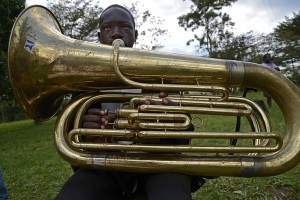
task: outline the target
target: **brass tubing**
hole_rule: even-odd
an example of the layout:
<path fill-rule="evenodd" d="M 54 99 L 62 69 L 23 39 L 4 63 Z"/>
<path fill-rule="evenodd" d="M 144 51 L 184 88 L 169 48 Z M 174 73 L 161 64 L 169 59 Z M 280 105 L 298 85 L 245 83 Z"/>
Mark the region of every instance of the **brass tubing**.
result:
<path fill-rule="evenodd" d="M 229 97 L 229 100 L 235 102 L 242 102 L 250 106 L 255 112 L 262 121 L 264 126 L 264 130 L 267 132 L 271 132 L 271 128 L 270 123 L 266 115 L 260 106 L 259 106 L 255 103 L 248 99 L 239 97 Z"/>
<path fill-rule="evenodd" d="M 125 118 L 129 116 L 130 114 L 134 113 L 138 113 L 138 110 L 137 109 L 133 109 L 133 107 L 132 107 L 128 109 L 124 108 L 120 108 L 116 110 L 116 117 L 119 118 Z"/>
<path fill-rule="evenodd" d="M 59 154 L 67 161 L 71 163 L 76 166 L 85 165 L 87 166 L 92 165 L 95 163 L 93 158 L 91 155 L 75 150 L 70 147 L 71 143 L 71 141 L 67 140 L 68 136 L 68 131 L 70 127 L 70 123 L 72 118 L 75 114 L 76 110 L 80 105 L 81 104 L 89 98 L 92 97 L 89 95 L 83 95 L 82 98 L 73 101 L 65 108 L 64 112 L 61 113 L 58 117 L 56 121 L 55 129 L 54 142 L 56 146 L 56 148 Z M 98 155 L 97 158 L 97 164 L 100 165 L 104 165 L 105 163 L 105 156 Z"/>
<path fill-rule="evenodd" d="M 134 97 L 141 94 L 99 94 L 92 97 L 85 102 L 80 106 L 75 118 L 74 123 L 74 128 L 79 128 L 82 123 L 82 120 L 83 116 L 86 112 L 90 106 L 98 102 L 107 102 L 116 101 L 116 99 L 120 102 L 125 102 L 130 100 L 130 98 Z"/>
<path fill-rule="evenodd" d="M 207 139 L 228 139 L 232 138 L 243 139 L 262 139 L 267 138 L 272 139 L 276 141 L 276 143 L 282 144 L 283 138 L 278 134 L 267 132 L 199 132 L 195 131 L 191 132 L 187 131 L 176 132 L 164 131 L 141 131 L 137 133 L 137 137 L 142 138 L 147 138 L 145 137 L 152 138 L 157 137 L 166 138 L 170 137 L 177 138 L 185 138 L 192 139 L 196 138 Z"/>
<path fill-rule="evenodd" d="M 159 121 L 160 120 L 174 121 L 179 120 L 187 122 L 185 123 L 189 122 L 189 118 L 187 115 L 183 114 L 178 114 L 160 113 L 133 113 L 129 115 L 127 119 L 128 119 L 129 123 L 133 123 L 137 120 L 143 120 L 150 119 Z"/>
<path fill-rule="evenodd" d="M 124 130 L 106 129 L 95 129 L 79 128 L 75 128 L 77 129 L 72 129 L 68 134 L 68 140 L 70 141 L 74 141 L 77 135 L 78 136 L 89 136 L 108 137 L 119 137 L 123 139 L 132 139 L 136 138 L 135 133 L 135 131 L 128 130 Z"/>
<path fill-rule="evenodd" d="M 113 126 L 117 129 L 133 129 L 137 130 L 139 127 L 139 123 L 129 123 L 127 119 L 123 118 L 118 118 L 114 120 Z"/>
<path fill-rule="evenodd" d="M 159 130 L 186 130 L 191 124 L 190 120 L 188 118 L 187 121 L 181 123 L 179 122 L 159 122 L 141 121 L 137 121 L 133 123 L 129 123 L 127 119 L 123 119 L 117 118 L 113 124 L 117 129 L 127 129 L 144 130 L 148 129 Z M 159 112 L 157 115 L 161 115 Z"/>
<path fill-rule="evenodd" d="M 82 142 L 78 142 L 74 140 L 71 143 L 71 147 L 79 150 L 81 149 L 99 151 L 128 151 L 129 154 L 130 151 L 139 152 L 146 152 L 175 153 L 264 153 L 277 152 L 280 148 L 280 144 L 275 144 L 277 145 L 273 147 L 263 146 L 203 146 L 181 145 L 170 146 L 164 145 L 138 144 L 138 145 L 133 144 L 129 144 L 123 145 L 125 144 L 109 143 L 100 143 Z"/>
<path fill-rule="evenodd" d="M 284 141 L 281 148 L 277 149 L 274 153 L 266 155 L 252 156 L 235 156 L 233 155 L 229 158 L 218 158 L 210 157 L 209 159 L 200 157 L 193 157 L 193 159 L 183 163 L 177 160 L 180 163 L 174 164 L 177 163 L 173 159 L 177 158 L 176 156 L 172 157 L 164 157 L 159 160 L 155 160 L 156 156 L 154 155 L 148 155 L 144 157 L 140 157 L 136 155 L 131 155 L 129 151 L 126 154 L 126 159 L 122 155 L 116 160 L 115 154 L 106 154 L 105 164 L 96 157 L 93 158 L 93 167 L 105 167 L 109 169 L 127 170 L 131 171 L 134 170 L 127 167 L 130 164 L 136 164 L 134 171 L 144 171 L 139 167 L 146 166 L 151 163 L 151 168 L 153 172 L 161 172 L 169 170 L 183 173 L 187 172 L 182 170 L 188 166 L 188 173 L 193 174 L 215 175 L 218 174 L 233 176 L 264 176 L 283 170 L 287 170 L 286 168 L 282 169 L 273 169 L 271 165 L 264 169 L 272 168 L 271 173 L 267 170 L 262 173 L 257 173 L 261 167 L 250 163 L 259 162 L 261 166 L 261 164 L 269 163 L 269 159 L 274 158 L 275 159 L 274 155 L 282 154 L 282 149 L 288 148 L 286 144 L 287 140 L 285 135 Z M 88 165 L 88 158 L 92 155 L 85 155 L 87 158 L 82 157 L 83 161 L 79 164 L 84 166 Z M 253 152 L 260 151 L 264 149 L 270 149 L 267 147 L 254 147 Z M 217 169 L 221 165 L 222 165 L 222 172 L 218 171 L 218 173 L 211 171 L 211 168 Z M 237 138 L 237 135 L 228 134 L 227 138 L 228 137 L 233 138 Z M 224 147 L 224 152 L 230 152 L 228 147 Z M 291 92 L 288 88 L 293 86 L 287 83 L 286 89 Z M 161 164 L 170 166 L 161 168 Z M 195 151 L 201 149 L 200 147 L 190 151 Z M 214 147 L 209 148 L 213 152 L 215 152 Z M 166 163 L 172 163 L 172 167 Z M 294 135 L 293 140 L 297 141 Z M 244 151 L 243 148 L 240 148 L 240 151 Z M 225 165 L 220 164 L 226 161 Z M 128 150 L 133 150 L 131 146 Z M 159 149 L 159 147 L 154 147 L 154 149 Z M 188 147 L 183 147 L 187 149 L 183 151 L 187 151 Z M 204 151 L 208 150 L 205 147 L 203 150 Z M 86 146 L 89 148 L 93 148 L 95 147 Z M 77 162 L 72 160 L 69 162 Z M 201 168 L 195 167 L 197 166 L 201 166 Z M 293 112 L 292 109 L 288 111 Z M 296 144 L 292 142 L 291 145 Z M 176 149 L 175 152 L 180 151 Z M 234 149 L 231 153 L 236 151 Z M 297 115 L 295 112 L 293 115 Z M 252 137 L 258 137 L 257 135 Z M 285 154 L 289 154 L 287 151 Z M 185 167 L 179 167 L 180 165 Z M 244 133 L 239 133 L 242 135 Z M 281 159 L 286 159 L 282 157 Z M 254 171 L 253 169 L 258 169 Z M 287 119 L 291 120 L 290 118 Z"/>
<path fill-rule="evenodd" d="M 203 99 L 199 96 L 200 97 L 191 98 L 188 96 L 182 95 L 181 97 L 179 94 L 176 96 L 174 95 L 170 97 L 168 95 L 168 99 L 170 99 L 175 105 L 182 106 L 212 107 L 221 108 L 238 108 L 248 110 L 252 108 L 247 104 L 253 104 L 253 102 L 244 100 L 241 98 L 236 97 L 236 98 L 231 97 L 226 101 L 215 101 L 216 99 L 213 100 Z M 139 105 L 143 104 L 146 99 L 148 99 L 147 96 L 146 97 L 142 97 L 138 98 L 136 97 L 131 99 L 131 104 L 133 105 L 137 104 Z M 154 97 L 150 100 L 153 100 L 157 104 L 161 104 L 161 98 Z"/>
<path fill-rule="evenodd" d="M 188 174 L 196 174 L 204 176 L 239 176 L 246 177 L 278 175 L 287 171 L 299 164 L 300 160 L 300 90 L 290 81 L 279 72 L 254 63 L 199 57 L 122 47 L 119 48 L 77 40 L 64 36 L 57 21 L 52 13 L 47 9 L 41 6 L 34 6 L 25 8 L 15 21 L 11 34 L 8 51 L 8 57 L 9 75 L 15 96 L 20 106 L 29 117 L 41 121 L 46 120 L 53 116 L 60 107 L 63 95 L 73 93 L 81 93 L 109 89 L 142 88 L 151 90 L 192 91 L 196 93 L 206 91 L 221 93 L 222 97 L 218 101 L 224 101 L 229 99 L 226 88 L 233 87 L 255 88 L 267 93 L 273 98 L 280 108 L 283 114 L 286 126 L 282 146 L 274 152 L 261 155 L 216 155 L 211 156 L 174 153 L 180 151 L 176 147 L 171 150 L 171 146 L 151 146 L 150 150 L 157 153 L 136 153 L 133 147 L 140 148 L 137 144 L 120 146 L 115 148 L 128 148 L 128 150 L 116 152 L 103 149 L 104 152 L 84 151 L 80 148 L 74 147 L 72 141 L 68 141 L 68 131 L 78 108 L 90 95 L 84 95 L 67 106 L 65 110 L 58 116 L 55 131 L 55 144 L 60 155 L 73 165 L 94 168 L 103 168 L 111 170 L 158 173 L 165 172 Z M 214 152 L 220 148 L 222 152 L 243 152 L 247 149 L 253 152 L 264 150 L 269 151 L 269 147 L 260 146 L 240 148 L 230 147 L 203 147 L 203 151 Z M 201 146 L 190 150 L 191 146 L 182 146 L 185 152 L 201 150 Z M 260 117 L 254 116 L 250 121 L 259 121 Z M 159 153 L 155 151 L 160 148 L 165 152 Z M 33 45 L 28 48 L 28 41 Z M 228 134 L 233 138 L 237 136 Z M 82 141 L 74 141 L 76 144 Z"/>
<path fill-rule="evenodd" d="M 237 146 L 182 146 L 184 145 L 179 146 L 175 146 L 153 145 L 142 145 L 144 144 L 134 145 L 129 144 L 125 145 L 124 144 L 104 143 L 98 143 L 78 142 L 74 141 L 71 143 L 71 147 L 79 150 L 80 149 L 99 151 L 130 151 L 127 153 L 135 152 L 145 152 L 168 153 L 173 153 L 171 154 L 180 153 L 213 153 L 217 154 L 222 153 L 267 153 L 276 152 L 281 148 L 277 143 L 275 147 L 255 146 L 248 147 L 244 146 L 243 147 Z"/>
<path fill-rule="evenodd" d="M 134 88 L 139 88 L 147 90 L 169 91 L 188 91 L 209 92 L 215 92 L 223 94 L 222 99 L 221 97 L 220 101 L 227 99 L 229 95 L 227 89 L 224 87 L 217 86 L 199 85 L 198 83 L 198 79 L 194 79 L 197 84 L 198 85 L 192 85 L 172 84 L 166 84 L 162 83 L 160 84 L 146 83 L 138 82 L 131 80 L 124 76 L 120 70 L 119 65 L 119 57 L 120 45 L 115 45 L 113 51 L 113 61 L 114 71 L 117 76 L 121 81 L 127 85 L 131 86 Z"/>
<path fill-rule="evenodd" d="M 230 109 L 202 107 L 198 107 L 186 106 L 185 107 L 179 106 L 175 106 L 157 105 L 141 105 L 140 107 L 139 105 L 139 110 L 143 112 L 164 112 L 181 113 L 200 114 L 225 115 L 234 116 L 240 115 L 243 116 L 252 114 L 252 108 L 248 106 L 247 105 L 247 110 L 235 109 L 234 108 Z"/>
<path fill-rule="evenodd" d="M 139 128 L 144 130 L 147 129 L 157 129 L 176 130 L 184 130 L 188 129 L 191 125 L 191 121 L 189 116 L 182 114 L 177 114 L 157 113 L 133 113 L 129 115 L 127 119 L 130 124 L 136 122 L 136 120 L 139 125 Z M 149 123 L 149 122 L 144 121 L 142 120 L 146 120 L 149 119 L 156 120 L 156 122 Z M 166 121 L 172 121 L 168 123 L 166 122 L 161 122 L 161 120 Z M 143 121 L 138 121 L 141 120 Z M 180 121 L 182 122 L 177 122 Z"/>
<path fill-rule="evenodd" d="M 300 90 L 291 82 L 279 72 L 275 70 L 269 69 L 262 66 L 251 63 L 245 63 L 245 75 L 244 86 L 247 87 L 249 86 L 260 89 L 263 91 L 268 91 L 268 93 L 275 101 L 281 109 L 285 120 L 286 129 L 285 131 L 283 145 L 279 152 L 269 155 L 263 156 L 262 161 L 259 161 L 260 165 L 255 167 L 255 175 L 258 176 L 274 175 L 282 173 L 288 170 L 297 165 L 300 161 L 300 107 L 295 105 L 300 105 Z M 264 84 L 266 83 L 272 83 L 270 84 Z"/>
<path fill-rule="evenodd" d="M 261 132 L 263 128 L 264 131 L 267 132 L 271 132 L 271 127 L 268 119 L 266 115 L 263 111 L 262 108 L 255 103 L 248 99 L 240 97 L 229 97 L 229 99 L 227 100 L 234 102 L 242 102 L 250 106 L 254 111 L 251 116 L 247 116 L 248 121 L 253 131 L 257 132 Z M 269 140 L 267 139 L 258 139 L 254 140 L 254 145 L 259 145 L 264 146 L 268 144 Z M 261 127 L 259 123 L 259 119 L 261 119 L 262 123 L 260 123 L 264 126 L 261 128 Z"/>
<path fill-rule="evenodd" d="M 97 150 L 104 151 L 102 150 L 125 151 L 132 151 L 133 149 L 137 152 L 138 151 L 157 152 L 169 152 L 172 148 L 177 149 L 171 152 L 175 153 L 184 152 L 219 153 L 260 153 L 273 152 L 277 151 L 281 148 L 282 144 L 282 139 L 279 134 L 264 132 L 235 133 L 199 132 L 189 132 L 185 131 L 181 132 L 157 131 L 143 131 L 139 132 L 122 130 L 98 129 L 73 129 L 68 135 L 69 142 L 71 141 L 70 145 L 74 148 L 89 150 Z M 165 146 L 163 145 L 145 145 L 141 144 L 135 145 L 126 145 L 107 143 L 99 143 L 79 142 L 74 139 L 77 136 L 90 136 L 113 137 L 118 137 L 121 139 L 138 139 L 167 138 L 185 138 L 192 139 L 196 138 L 207 139 L 229 139 L 233 137 L 240 139 L 265 139 L 265 138 L 274 140 L 276 142 L 276 146 L 272 147 L 258 146 L 250 147 L 252 146 L 206 146 L 184 145 Z"/>

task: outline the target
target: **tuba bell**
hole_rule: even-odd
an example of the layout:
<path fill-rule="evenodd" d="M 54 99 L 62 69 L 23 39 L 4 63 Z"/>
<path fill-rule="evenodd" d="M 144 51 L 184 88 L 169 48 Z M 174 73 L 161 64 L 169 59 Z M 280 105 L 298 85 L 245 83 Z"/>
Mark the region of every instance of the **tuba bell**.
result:
<path fill-rule="evenodd" d="M 113 46 L 99 44 L 73 39 L 63 35 L 59 24 L 55 17 L 48 9 L 41 6 L 32 6 L 25 9 L 18 17 L 13 27 L 9 43 L 9 75 L 16 99 L 26 114 L 35 120 L 44 121 L 54 116 L 61 106 L 63 96 L 72 93 L 83 93 L 68 104 L 57 118 L 54 137 L 57 150 L 64 159 L 74 165 L 83 167 L 138 172 L 170 172 L 188 174 L 197 174 L 205 176 L 238 176 L 243 177 L 266 176 L 281 174 L 295 167 L 300 161 L 300 91 L 296 86 L 280 73 L 257 64 L 238 61 L 215 59 L 122 47 L 117 41 Z M 278 104 L 284 116 L 286 128 L 284 135 L 272 132 L 266 115 L 256 103 L 248 99 L 229 95 L 228 88 L 255 88 L 267 92 Z M 249 121 L 252 131 L 247 133 L 237 132 L 212 132 L 188 131 L 193 123 L 190 116 L 198 114 L 243 116 Z M 81 127 L 82 117 L 88 108 L 98 102 L 129 102 L 128 106 L 117 109 L 115 113 L 118 117 L 114 123 L 114 129 L 85 129 Z M 216 145 L 196 144 L 184 144 L 172 145 L 150 142 L 166 138 L 177 139 L 226 140 L 233 139 L 255 141 L 250 145 L 240 145 L 220 144 Z M 172 106 L 150 105 L 142 105 L 143 101 L 148 98 L 158 100 L 150 93 L 124 93 L 112 91 L 116 89 L 141 89 L 149 91 L 172 91 L 176 94 L 169 96 L 176 105 Z M 91 142 L 81 139 L 89 136 L 113 139 L 114 142 Z"/>

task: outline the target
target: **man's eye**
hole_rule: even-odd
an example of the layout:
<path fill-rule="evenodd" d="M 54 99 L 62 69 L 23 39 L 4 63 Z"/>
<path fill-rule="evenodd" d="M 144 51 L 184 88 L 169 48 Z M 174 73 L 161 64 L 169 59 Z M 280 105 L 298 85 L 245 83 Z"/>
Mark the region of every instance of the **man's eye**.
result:
<path fill-rule="evenodd" d="M 129 25 L 123 25 L 123 29 L 130 29 L 132 27 Z"/>
<path fill-rule="evenodd" d="M 104 29 L 103 30 L 107 31 L 112 29 L 110 28 L 112 27 L 106 26 L 102 28 Z"/>

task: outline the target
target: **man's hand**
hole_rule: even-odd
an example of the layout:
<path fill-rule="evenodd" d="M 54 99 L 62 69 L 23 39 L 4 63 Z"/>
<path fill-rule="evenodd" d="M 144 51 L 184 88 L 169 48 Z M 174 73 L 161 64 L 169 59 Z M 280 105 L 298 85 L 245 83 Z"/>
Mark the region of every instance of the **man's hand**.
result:
<path fill-rule="evenodd" d="M 83 118 L 83 127 L 85 128 L 104 129 L 111 129 L 112 127 L 113 126 L 108 123 L 112 123 L 116 118 L 115 114 L 111 113 L 108 113 L 103 110 L 96 108 L 92 108 L 87 111 Z"/>
<path fill-rule="evenodd" d="M 168 95 L 168 92 L 166 91 L 162 91 L 159 93 L 159 97 L 162 98 L 161 103 L 163 105 L 174 105 L 174 101 L 173 103 L 168 97 L 167 99 Z M 154 101 L 155 100 L 150 99 L 146 99 L 144 102 L 145 105 L 155 105 L 158 103 Z"/>

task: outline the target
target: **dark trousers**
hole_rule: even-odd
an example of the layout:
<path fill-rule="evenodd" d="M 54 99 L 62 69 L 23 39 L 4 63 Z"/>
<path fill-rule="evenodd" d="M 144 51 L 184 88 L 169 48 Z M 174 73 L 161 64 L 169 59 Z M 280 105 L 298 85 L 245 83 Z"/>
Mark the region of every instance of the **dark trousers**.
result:
<path fill-rule="evenodd" d="M 0 170 L 0 200 L 8 200 L 8 195 L 6 187 L 4 183 L 4 181 L 2 176 L 1 167 Z"/>
<path fill-rule="evenodd" d="M 55 199 L 59 200 L 115 200 L 130 199 L 134 193 L 143 192 L 148 200 L 191 200 L 191 176 L 170 173 L 158 174 L 146 174 L 122 172 L 116 172 L 100 170 L 83 169 L 81 168 L 74 173 L 64 185 Z"/>

